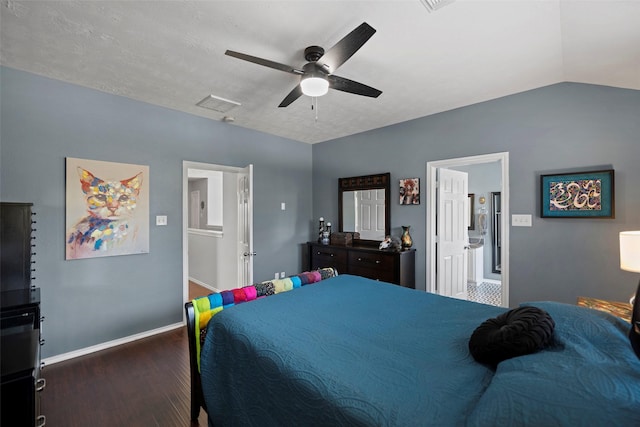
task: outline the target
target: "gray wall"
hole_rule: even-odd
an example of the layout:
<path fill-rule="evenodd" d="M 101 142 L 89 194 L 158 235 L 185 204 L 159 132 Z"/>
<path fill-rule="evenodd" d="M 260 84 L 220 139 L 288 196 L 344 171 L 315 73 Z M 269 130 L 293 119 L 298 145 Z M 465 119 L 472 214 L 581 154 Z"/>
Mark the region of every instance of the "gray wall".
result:
<path fill-rule="evenodd" d="M 618 231 L 640 229 L 640 120 L 640 91 L 568 83 L 555 85 L 312 146 L 2 67 L 0 71 L 0 200 L 33 202 L 38 215 L 36 281 L 42 292 L 46 340 L 42 356 L 49 357 L 179 322 L 182 318 L 182 160 L 237 166 L 255 164 L 254 232 L 256 281 L 272 278 L 275 271 L 295 272 L 303 268 L 301 243 L 315 238 L 318 217 L 337 224 L 337 178 L 383 172 L 392 173 L 391 215 L 393 235 L 401 235 L 401 225 L 410 225 L 417 253 L 417 288 L 425 288 L 425 167 L 427 161 L 506 151 L 510 153 L 511 212 L 534 214 L 533 228 L 511 228 L 511 306 L 526 300 L 554 300 L 574 303 L 578 294 L 626 301 L 637 283 L 638 275 L 619 270 Z M 150 254 L 69 261 L 64 261 L 64 160 L 65 156 L 150 165 L 150 221 L 158 214 L 169 215 L 168 227 L 150 226 Z M 616 219 L 543 219 L 539 217 L 539 174 L 609 167 L 616 169 Z M 396 179 L 421 176 L 421 205 L 399 206 Z M 280 211 L 280 202 L 286 202 L 287 211 Z"/>
<path fill-rule="evenodd" d="M 618 231 L 640 228 L 640 91 L 571 83 L 562 83 L 319 144 L 313 146 L 313 187 L 314 217 L 337 218 L 337 178 L 342 177 L 387 172 L 392 174 L 391 214 L 393 234 L 400 235 L 400 225 L 411 225 L 414 246 L 417 250 L 416 283 L 418 288 L 425 288 L 426 193 L 424 193 L 426 162 L 436 160 L 508 151 L 510 156 L 510 210 L 512 214 L 533 214 L 532 228 L 515 227 L 510 229 L 510 306 L 532 300 L 553 300 L 575 304 L 576 296 L 583 295 L 622 301 L 628 300 L 638 282 L 638 275 L 619 270 Z M 539 216 L 539 174 L 588 169 L 615 168 L 616 219 L 544 219 Z M 421 176 L 422 202 L 417 206 L 402 206 L 395 202 L 398 196 L 397 179 Z"/>
<path fill-rule="evenodd" d="M 257 132 L 14 70 L 2 66 L 0 70 L 1 123 L 0 170 L 0 200 L 33 202 L 37 216 L 36 285 L 41 288 L 46 344 L 43 348 L 43 357 L 58 355 L 182 321 L 182 160 L 241 167 L 254 163 L 254 238 L 255 242 L 254 277 L 256 281 L 272 278 L 275 271 L 298 272 L 302 264 L 300 244 L 308 239 L 311 219 L 312 149 L 310 145 Z M 65 159 L 71 157 L 150 165 L 150 254 L 64 261 Z M 168 215 L 168 226 L 156 228 L 154 219 L 157 214 Z M 280 202 L 286 202 L 287 211 L 280 211 Z"/>

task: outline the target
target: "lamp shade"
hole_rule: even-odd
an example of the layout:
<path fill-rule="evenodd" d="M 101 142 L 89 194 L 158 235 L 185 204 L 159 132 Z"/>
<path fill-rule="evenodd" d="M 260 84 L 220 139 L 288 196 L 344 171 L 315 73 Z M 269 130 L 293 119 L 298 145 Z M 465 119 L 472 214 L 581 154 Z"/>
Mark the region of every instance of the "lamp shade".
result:
<path fill-rule="evenodd" d="M 640 231 L 624 231 L 619 233 L 620 245 L 620 269 L 633 272 L 640 272 Z"/>
<path fill-rule="evenodd" d="M 309 77 L 303 77 L 300 83 L 301 89 L 303 93 L 308 96 L 315 97 L 323 96 L 328 92 L 329 84 L 328 80 L 324 78 L 320 77 L 311 76 Z"/>

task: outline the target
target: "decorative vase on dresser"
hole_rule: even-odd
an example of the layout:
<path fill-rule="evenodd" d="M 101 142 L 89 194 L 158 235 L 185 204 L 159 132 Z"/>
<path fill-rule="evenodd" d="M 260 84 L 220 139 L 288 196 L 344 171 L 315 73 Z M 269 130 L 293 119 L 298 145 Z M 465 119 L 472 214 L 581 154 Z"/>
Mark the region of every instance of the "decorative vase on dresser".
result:
<path fill-rule="evenodd" d="M 415 249 L 399 251 L 382 251 L 377 248 L 366 245 L 359 245 L 355 242 L 353 246 L 339 245 L 325 245 L 314 242 L 307 242 L 309 257 L 309 269 L 313 270 L 318 268 L 333 267 L 341 274 L 352 274 L 399 285 L 404 287 L 415 288 Z"/>
<path fill-rule="evenodd" d="M 413 244 L 412 238 L 410 234 L 410 226 L 402 226 L 403 232 L 401 238 L 401 246 L 406 249 L 410 248 Z"/>

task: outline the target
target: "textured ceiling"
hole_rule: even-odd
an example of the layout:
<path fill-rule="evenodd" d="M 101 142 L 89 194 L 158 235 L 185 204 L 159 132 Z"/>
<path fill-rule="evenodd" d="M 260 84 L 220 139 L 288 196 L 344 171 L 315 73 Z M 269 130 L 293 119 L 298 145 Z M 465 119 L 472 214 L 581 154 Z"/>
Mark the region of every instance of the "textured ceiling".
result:
<path fill-rule="evenodd" d="M 419 0 L 389 1 L 25 1 L 3 0 L 0 12 L 0 63 L 6 66 L 220 121 L 225 115 L 195 105 L 210 93 L 242 104 L 225 114 L 234 118 L 233 124 L 308 143 L 324 141 L 563 81 L 582 82 L 640 90 L 640 1 L 522 0 L 500 1 L 458 0 L 430 14 Z M 223 55 L 229 49 L 301 68 L 304 63 L 303 48 L 316 44 L 328 49 L 364 21 L 378 31 L 336 74 L 384 91 L 377 100 L 332 90 L 318 100 L 317 110 L 311 110 L 312 98 L 302 97 L 286 108 L 276 107 L 298 82 L 299 77 Z"/>

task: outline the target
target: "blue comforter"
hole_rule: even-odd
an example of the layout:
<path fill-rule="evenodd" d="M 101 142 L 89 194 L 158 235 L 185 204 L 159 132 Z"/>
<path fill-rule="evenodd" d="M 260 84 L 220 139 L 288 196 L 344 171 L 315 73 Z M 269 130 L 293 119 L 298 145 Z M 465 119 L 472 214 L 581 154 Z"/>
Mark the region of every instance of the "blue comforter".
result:
<path fill-rule="evenodd" d="M 549 312 L 556 322 L 556 342 L 551 348 L 532 355 L 511 359 L 499 364 L 496 370 L 476 362 L 468 352 L 468 341 L 474 329 L 483 321 L 507 309 L 442 297 L 354 276 L 342 275 L 316 284 L 225 310 L 212 318 L 202 351 L 201 378 L 210 424 L 217 427 L 244 425 L 267 426 L 469 426 L 640 425 L 640 362 L 635 356 L 626 337 L 629 325 L 611 316 L 591 310 L 562 304 L 546 303 L 535 304 Z"/>

